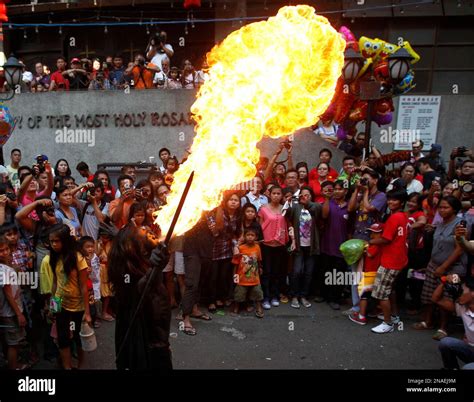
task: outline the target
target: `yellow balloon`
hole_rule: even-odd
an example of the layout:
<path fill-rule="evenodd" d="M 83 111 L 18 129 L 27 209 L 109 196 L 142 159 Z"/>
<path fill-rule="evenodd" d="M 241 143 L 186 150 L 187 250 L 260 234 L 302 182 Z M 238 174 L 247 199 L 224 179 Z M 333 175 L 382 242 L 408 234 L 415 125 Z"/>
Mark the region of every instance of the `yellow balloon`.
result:
<path fill-rule="evenodd" d="M 415 52 L 408 41 L 404 41 L 402 45 L 402 47 L 406 49 L 408 52 L 413 58 L 411 61 L 411 63 L 412 65 L 416 63 L 420 60 L 421 57 Z"/>

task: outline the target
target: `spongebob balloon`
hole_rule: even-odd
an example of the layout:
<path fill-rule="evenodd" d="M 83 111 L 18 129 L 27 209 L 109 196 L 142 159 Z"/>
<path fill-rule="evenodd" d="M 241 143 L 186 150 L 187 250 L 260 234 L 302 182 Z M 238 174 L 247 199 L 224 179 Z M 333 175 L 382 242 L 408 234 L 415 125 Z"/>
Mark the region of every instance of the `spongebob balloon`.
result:
<path fill-rule="evenodd" d="M 373 39 L 363 36 L 359 39 L 359 48 L 361 53 L 364 58 L 372 58 L 372 60 L 375 60 L 378 56 L 382 48 L 381 44 L 379 39 Z"/>
<path fill-rule="evenodd" d="M 403 48 L 407 50 L 408 53 L 412 56 L 412 60 L 410 62 L 412 65 L 416 63 L 420 60 L 420 55 L 415 52 L 408 41 L 404 41 L 402 45 Z"/>
<path fill-rule="evenodd" d="M 396 52 L 399 48 L 400 47 L 391 43 L 380 40 L 381 46 L 381 50 L 379 54 L 379 57 L 383 60 L 387 58 L 390 55 Z"/>

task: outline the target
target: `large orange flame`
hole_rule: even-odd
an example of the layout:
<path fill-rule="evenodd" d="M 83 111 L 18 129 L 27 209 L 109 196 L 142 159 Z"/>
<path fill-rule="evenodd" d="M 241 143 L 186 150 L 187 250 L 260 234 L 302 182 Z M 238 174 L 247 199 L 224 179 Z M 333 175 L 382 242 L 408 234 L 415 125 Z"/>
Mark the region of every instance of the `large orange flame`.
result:
<path fill-rule="evenodd" d="M 253 178 L 256 173 L 255 165 L 259 158 L 259 151 L 256 146 L 264 135 L 274 138 L 292 134 L 295 130 L 309 126 L 317 122 L 317 117 L 325 111 L 333 97 L 337 81 L 343 67 L 345 42 L 324 17 L 316 15 L 313 7 L 301 5 L 281 8 L 276 16 L 265 21 L 249 24 L 232 33 L 220 44 L 214 47 L 207 55 L 210 77 L 201 88 L 191 109 L 197 123 L 195 129 L 196 133 L 189 158 L 175 174 L 172 190 L 167 200 L 168 204 L 157 213 L 157 221 L 165 234 L 168 230 L 190 172 L 195 171 L 194 180 L 174 233 L 181 234 L 193 227 L 199 219 L 203 211 L 211 210 L 219 204 L 224 190 Z"/>

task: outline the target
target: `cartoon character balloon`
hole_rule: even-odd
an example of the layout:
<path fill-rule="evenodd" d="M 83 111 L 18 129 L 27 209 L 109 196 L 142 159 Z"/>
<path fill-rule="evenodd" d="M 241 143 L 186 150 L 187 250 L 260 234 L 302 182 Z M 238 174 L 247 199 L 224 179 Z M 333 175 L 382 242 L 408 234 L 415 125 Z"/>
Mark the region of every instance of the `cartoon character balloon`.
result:
<path fill-rule="evenodd" d="M 393 83 L 390 79 L 390 75 L 388 63 L 388 57 L 393 54 L 402 47 L 412 56 L 411 66 L 420 60 L 420 56 L 415 52 L 407 40 L 397 45 L 378 38 L 373 39 L 363 36 L 357 39 L 348 27 L 342 25 L 339 32 L 346 41 L 346 51 L 349 47 L 362 55 L 366 59 L 355 80 L 350 83 L 344 82 L 342 75 L 339 81 L 333 98 L 330 105 L 321 118 L 332 120 L 340 126 L 336 134 L 338 139 L 343 140 L 356 131 L 356 125 L 367 118 L 368 103 L 359 99 L 360 82 L 369 79 L 376 79 L 380 84 L 380 99 L 374 105 L 371 115 L 373 121 L 380 126 L 388 124 L 392 121 L 394 109 L 392 97 L 404 94 L 413 89 L 416 85 L 414 81 L 415 74 L 411 68 L 404 78 L 398 83 Z"/>
<path fill-rule="evenodd" d="M 8 108 L 4 105 L 0 103 L 0 145 L 3 146 L 7 141 L 10 137 L 13 131 L 14 123 L 13 118 Z"/>

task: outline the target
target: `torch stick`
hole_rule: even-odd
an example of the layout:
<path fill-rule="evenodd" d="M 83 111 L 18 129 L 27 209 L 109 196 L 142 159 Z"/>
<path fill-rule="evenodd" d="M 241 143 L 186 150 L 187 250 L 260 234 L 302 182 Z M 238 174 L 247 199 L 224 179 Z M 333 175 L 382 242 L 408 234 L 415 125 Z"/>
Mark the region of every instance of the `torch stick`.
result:
<path fill-rule="evenodd" d="M 124 348 L 128 338 L 134 325 L 136 318 L 141 309 L 142 305 L 150 287 L 151 283 L 153 282 L 158 270 L 158 266 L 154 266 L 150 275 L 146 283 L 142 294 L 136 309 L 133 315 L 126 333 L 118 352 L 116 358 L 116 362 L 117 362 Z M 194 170 L 190 175 L 187 181 L 182 195 L 168 231 L 164 241 L 165 246 L 168 246 L 175 227 L 179 218 L 182 209 L 186 198 L 192 183 L 194 175 Z"/>

